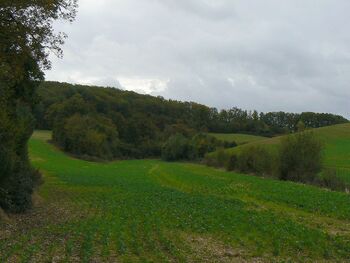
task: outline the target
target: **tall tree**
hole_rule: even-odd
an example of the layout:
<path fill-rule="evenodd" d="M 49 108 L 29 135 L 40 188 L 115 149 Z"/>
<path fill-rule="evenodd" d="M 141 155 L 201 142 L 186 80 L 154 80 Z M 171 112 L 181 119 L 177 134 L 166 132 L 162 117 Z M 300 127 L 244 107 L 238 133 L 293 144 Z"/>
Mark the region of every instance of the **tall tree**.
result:
<path fill-rule="evenodd" d="M 53 21 L 60 19 L 73 21 L 76 14 L 77 0 L 2 0 L 0 4 L 0 168 L 0 207 L 16 212 L 21 212 L 31 206 L 31 195 L 39 175 L 31 167 L 28 159 L 27 148 L 27 143 L 33 131 L 33 118 L 31 113 L 35 98 L 35 90 L 40 81 L 44 79 L 43 70 L 50 69 L 49 53 L 53 52 L 59 56 L 63 55 L 60 47 L 63 43 L 66 36 L 62 33 L 55 34 L 53 27 Z"/>

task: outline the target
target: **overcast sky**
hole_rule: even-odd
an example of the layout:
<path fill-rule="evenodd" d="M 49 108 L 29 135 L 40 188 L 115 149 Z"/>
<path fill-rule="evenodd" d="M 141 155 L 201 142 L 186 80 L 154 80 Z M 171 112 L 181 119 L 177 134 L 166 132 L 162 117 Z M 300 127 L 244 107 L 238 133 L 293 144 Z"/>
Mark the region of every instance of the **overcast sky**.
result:
<path fill-rule="evenodd" d="M 293 112 L 308 111 L 339 113 L 350 118 L 350 29 L 350 0 L 92 0 L 80 0 L 77 19 L 73 24 L 56 24 L 57 30 L 66 32 L 69 36 L 64 47 L 64 59 L 58 59 L 52 56 L 53 69 L 45 74 L 47 79 L 76 83 L 118 87 L 168 98 L 194 101 L 220 108 L 238 107 L 263 111 L 289 111 Z"/>

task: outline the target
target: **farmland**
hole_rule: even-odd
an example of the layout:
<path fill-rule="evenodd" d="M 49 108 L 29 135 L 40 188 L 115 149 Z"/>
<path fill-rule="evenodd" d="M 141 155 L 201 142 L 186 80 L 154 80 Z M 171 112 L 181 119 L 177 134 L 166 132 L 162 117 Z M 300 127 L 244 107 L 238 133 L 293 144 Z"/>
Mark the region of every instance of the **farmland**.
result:
<path fill-rule="evenodd" d="M 39 189 L 35 208 L 26 215 L 11 215 L 8 221 L 0 226 L 0 262 L 29 262 L 33 261 L 46 262 L 227 262 L 245 261 L 270 262 L 272 258 L 276 261 L 348 261 L 350 253 L 350 196 L 344 193 L 328 191 L 310 186 L 231 173 L 195 164 L 183 163 L 168 163 L 157 160 L 135 160 L 104 163 L 87 162 L 69 157 L 47 142 L 50 137 L 50 132 L 36 132 L 30 142 L 30 155 L 33 165 L 43 171 L 45 183 Z M 332 148 L 333 141 L 324 129 L 320 134 L 330 142 L 327 148 L 328 153 L 336 154 L 343 150 Z M 329 164 L 347 164 L 340 158 L 327 157 Z"/>

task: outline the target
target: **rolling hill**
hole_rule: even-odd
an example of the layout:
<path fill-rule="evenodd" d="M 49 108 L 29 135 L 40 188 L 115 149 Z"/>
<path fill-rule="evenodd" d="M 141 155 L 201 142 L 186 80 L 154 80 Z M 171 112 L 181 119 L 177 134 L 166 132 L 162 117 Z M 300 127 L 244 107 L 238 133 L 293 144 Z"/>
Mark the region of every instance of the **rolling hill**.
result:
<path fill-rule="evenodd" d="M 34 210 L 26 215 L 10 215 L 10 223 L 0 223 L 0 258 L 2 262 L 12 261 L 29 262 L 33 260 L 47 262 L 207 262 L 253 262 L 290 261 L 296 262 L 335 261 L 347 261 L 350 251 L 350 196 L 344 193 L 328 191 L 310 186 L 237 174 L 189 163 L 168 163 L 157 160 L 135 160 L 106 163 L 87 162 L 69 157 L 47 142 L 50 137 L 50 132 L 36 132 L 30 142 L 30 156 L 33 164 L 43 172 L 45 183 L 40 187 Z M 333 149 L 329 154 L 339 152 Z"/>
<path fill-rule="evenodd" d="M 313 133 L 324 143 L 324 163 L 326 167 L 336 168 L 340 176 L 346 179 L 349 184 L 350 182 L 350 123 L 345 123 L 347 124 L 342 124 L 313 129 Z M 233 148 L 225 150 L 230 153 L 237 153 L 244 147 L 248 147 L 251 145 L 262 145 L 268 149 L 272 151 L 276 150 L 279 143 L 283 136 L 268 138 L 249 142 L 249 143 Z"/>

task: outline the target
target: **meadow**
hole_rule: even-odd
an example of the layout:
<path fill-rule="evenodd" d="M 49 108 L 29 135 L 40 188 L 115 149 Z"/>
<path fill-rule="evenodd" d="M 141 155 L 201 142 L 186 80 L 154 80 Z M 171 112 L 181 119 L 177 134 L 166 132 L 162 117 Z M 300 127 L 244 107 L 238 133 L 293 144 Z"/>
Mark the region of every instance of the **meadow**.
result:
<path fill-rule="evenodd" d="M 168 163 L 157 160 L 133 160 L 104 163 L 96 163 L 75 159 L 66 155 L 47 142 L 50 137 L 50 132 L 36 132 L 30 141 L 30 157 L 32 162 L 44 175 L 44 183 L 35 196 L 35 208 L 25 215 L 10 215 L 8 220 L 0 225 L 0 262 L 253 262 L 297 262 L 334 261 L 345 262 L 350 260 L 350 195 L 338 192 L 333 192 L 310 186 L 238 174 L 190 163 Z M 346 164 L 344 159 L 328 157 L 329 163 Z M 335 154 L 344 150 L 327 146 Z"/>

